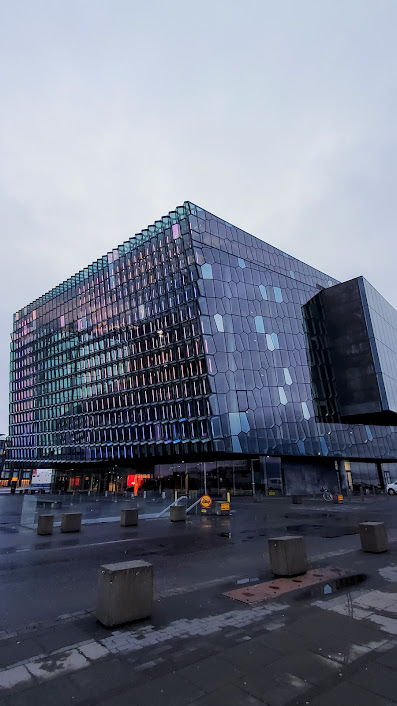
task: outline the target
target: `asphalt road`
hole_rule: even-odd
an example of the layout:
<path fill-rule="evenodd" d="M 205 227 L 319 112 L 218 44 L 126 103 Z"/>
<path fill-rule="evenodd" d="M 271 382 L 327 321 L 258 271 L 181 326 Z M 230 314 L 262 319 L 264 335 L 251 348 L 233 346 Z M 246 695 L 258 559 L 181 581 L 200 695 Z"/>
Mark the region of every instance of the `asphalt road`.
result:
<path fill-rule="evenodd" d="M 266 537 L 284 534 L 305 534 L 308 556 L 316 559 L 358 548 L 358 539 L 355 533 L 358 522 L 368 520 L 383 520 L 391 533 L 397 529 L 397 497 L 368 498 L 363 504 L 356 502 L 339 506 L 310 501 L 301 506 L 292 505 L 290 499 L 267 498 L 264 503 L 256 503 L 250 498 L 235 499 L 232 504 L 233 513 L 230 518 L 193 516 L 184 523 L 170 523 L 168 519 L 141 521 L 138 527 L 122 528 L 116 523 L 83 526 L 81 533 L 74 535 L 62 535 L 57 528 L 51 537 L 38 537 L 33 531 L 18 526 L 22 497 L 1 494 L 0 500 L 0 630 L 18 629 L 28 624 L 56 619 L 59 615 L 93 609 L 98 570 L 101 564 L 144 558 L 154 564 L 156 579 L 156 593 L 158 597 L 174 595 L 227 579 L 237 581 L 255 577 L 262 578 L 268 576 Z"/>

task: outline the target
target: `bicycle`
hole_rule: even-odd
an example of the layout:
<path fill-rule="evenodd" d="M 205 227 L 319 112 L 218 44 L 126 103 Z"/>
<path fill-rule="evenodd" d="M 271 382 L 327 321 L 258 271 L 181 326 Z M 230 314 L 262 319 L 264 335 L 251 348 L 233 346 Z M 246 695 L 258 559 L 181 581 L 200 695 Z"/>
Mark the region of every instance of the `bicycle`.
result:
<path fill-rule="evenodd" d="M 333 497 L 332 493 L 326 488 L 324 486 L 319 490 L 321 490 L 324 501 L 328 502 L 332 501 Z"/>

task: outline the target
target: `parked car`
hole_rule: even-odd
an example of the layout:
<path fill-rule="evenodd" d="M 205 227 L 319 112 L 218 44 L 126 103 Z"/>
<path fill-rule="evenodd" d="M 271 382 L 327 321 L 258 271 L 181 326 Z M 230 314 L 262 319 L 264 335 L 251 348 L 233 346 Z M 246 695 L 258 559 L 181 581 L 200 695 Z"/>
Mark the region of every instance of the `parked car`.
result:
<path fill-rule="evenodd" d="M 389 495 L 397 494 L 397 481 L 395 481 L 388 484 L 387 483 L 386 490 Z"/>

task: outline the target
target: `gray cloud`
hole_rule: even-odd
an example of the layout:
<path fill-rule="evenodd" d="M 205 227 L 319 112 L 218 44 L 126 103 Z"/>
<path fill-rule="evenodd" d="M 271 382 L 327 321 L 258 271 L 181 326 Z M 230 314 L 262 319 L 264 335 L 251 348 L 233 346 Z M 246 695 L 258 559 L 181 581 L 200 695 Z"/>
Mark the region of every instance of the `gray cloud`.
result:
<path fill-rule="evenodd" d="M 395 131 L 397 54 L 395 36 L 397 5 L 391 0 L 326 0 L 322 2 L 249 0 L 243 4 L 223 1 L 138 3 L 130 0 L 0 1 L 0 88 L 1 92 L 0 139 L 1 274 L 0 281 L 0 432 L 7 427 L 9 338 L 12 313 L 188 198 L 340 280 L 363 274 L 397 307 L 394 267 L 396 256 L 396 138 Z"/>

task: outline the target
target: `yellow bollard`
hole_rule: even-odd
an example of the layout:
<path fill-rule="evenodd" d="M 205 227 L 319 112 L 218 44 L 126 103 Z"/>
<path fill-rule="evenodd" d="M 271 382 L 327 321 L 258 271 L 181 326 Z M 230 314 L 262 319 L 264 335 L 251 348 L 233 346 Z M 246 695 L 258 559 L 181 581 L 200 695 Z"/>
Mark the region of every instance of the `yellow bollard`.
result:
<path fill-rule="evenodd" d="M 227 502 L 230 503 L 230 499 L 231 495 L 230 497 L 230 492 L 227 492 Z"/>

